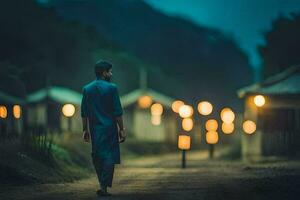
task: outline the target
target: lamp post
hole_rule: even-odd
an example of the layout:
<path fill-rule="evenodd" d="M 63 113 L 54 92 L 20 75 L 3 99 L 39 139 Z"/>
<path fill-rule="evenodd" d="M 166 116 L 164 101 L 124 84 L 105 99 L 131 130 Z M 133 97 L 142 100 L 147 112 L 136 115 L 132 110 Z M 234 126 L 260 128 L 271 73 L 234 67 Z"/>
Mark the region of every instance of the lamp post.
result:
<path fill-rule="evenodd" d="M 181 151 L 182 149 L 182 161 L 181 166 L 183 169 L 186 168 L 186 150 L 189 150 L 190 148 L 191 139 L 190 136 L 184 135 L 179 135 L 178 140 L 178 147 Z"/>
<path fill-rule="evenodd" d="M 216 131 L 208 131 L 206 134 L 206 141 L 208 145 L 209 143 L 209 157 L 212 158 L 214 157 L 214 145 L 217 144 L 219 139 L 218 134 Z"/>

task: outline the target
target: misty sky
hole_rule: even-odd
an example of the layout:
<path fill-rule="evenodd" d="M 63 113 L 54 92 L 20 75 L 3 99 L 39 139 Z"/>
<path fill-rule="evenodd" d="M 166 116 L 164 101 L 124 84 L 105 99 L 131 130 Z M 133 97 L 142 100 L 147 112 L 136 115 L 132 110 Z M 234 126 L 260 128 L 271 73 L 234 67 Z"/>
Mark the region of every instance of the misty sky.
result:
<path fill-rule="evenodd" d="M 196 23 L 207 26 L 220 29 L 224 32 L 234 35 L 234 36 L 241 46 L 248 54 L 253 67 L 259 67 L 260 60 L 256 50 L 256 46 L 263 43 L 263 32 L 270 29 L 272 21 L 280 14 L 288 15 L 291 12 L 300 12 L 300 0 L 144 0 L 157 9 L 169 15 L 177 15 L 190 19 Z"/>

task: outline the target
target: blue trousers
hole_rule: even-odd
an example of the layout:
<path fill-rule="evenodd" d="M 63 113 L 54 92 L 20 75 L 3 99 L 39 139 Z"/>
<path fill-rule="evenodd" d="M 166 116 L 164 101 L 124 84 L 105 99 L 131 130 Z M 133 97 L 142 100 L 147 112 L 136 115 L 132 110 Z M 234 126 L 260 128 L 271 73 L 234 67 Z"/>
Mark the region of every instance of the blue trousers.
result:
<path fill-rule="evenodd" d="M 108 187 L 111 187 L 112 185 L 114 170 L 114 164 L 104 163 L 106 162 L 100 161 L 102 160 L 94 156 L 92 156 L 94 166 L 98 179 L 100 187 L 104 189 Z"/>

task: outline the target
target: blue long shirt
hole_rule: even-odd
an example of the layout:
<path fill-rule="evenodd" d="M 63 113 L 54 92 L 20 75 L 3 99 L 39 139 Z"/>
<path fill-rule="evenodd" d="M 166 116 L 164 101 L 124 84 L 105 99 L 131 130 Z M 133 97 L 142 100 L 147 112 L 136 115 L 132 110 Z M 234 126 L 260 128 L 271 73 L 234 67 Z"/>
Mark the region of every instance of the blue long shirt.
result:
<path fill-rule="evenodd" d="M 99 79 L 90 83 L 83 88 L 83 95 L 81 105 L 81 116 L 89 118 L 89 124 L 91 136 L 92 148 L 92 156 L 96 157 L 100 159 L 104 162 L 112 164 L 120 164 L 120 154 L 119 143 L 118 130 L 116 121 L 116 117 L 121 116 L 123 113 L 117 88 L 115 84 Z"/>

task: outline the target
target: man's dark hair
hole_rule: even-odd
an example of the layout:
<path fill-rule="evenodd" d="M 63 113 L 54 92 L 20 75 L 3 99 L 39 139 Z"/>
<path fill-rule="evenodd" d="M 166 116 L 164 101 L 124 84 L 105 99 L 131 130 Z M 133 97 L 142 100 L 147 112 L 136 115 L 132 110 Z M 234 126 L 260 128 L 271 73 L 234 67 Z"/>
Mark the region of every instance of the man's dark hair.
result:
<path fill-rule="evenodd" d="M 99 78 L 102 76 L 103 72 L 107 72 L 108 71 L 112 68 L 112 64 L 106 61 L 102 60 L 101 60 L 96 63 L 94 68 L 96 77 Z"/>

